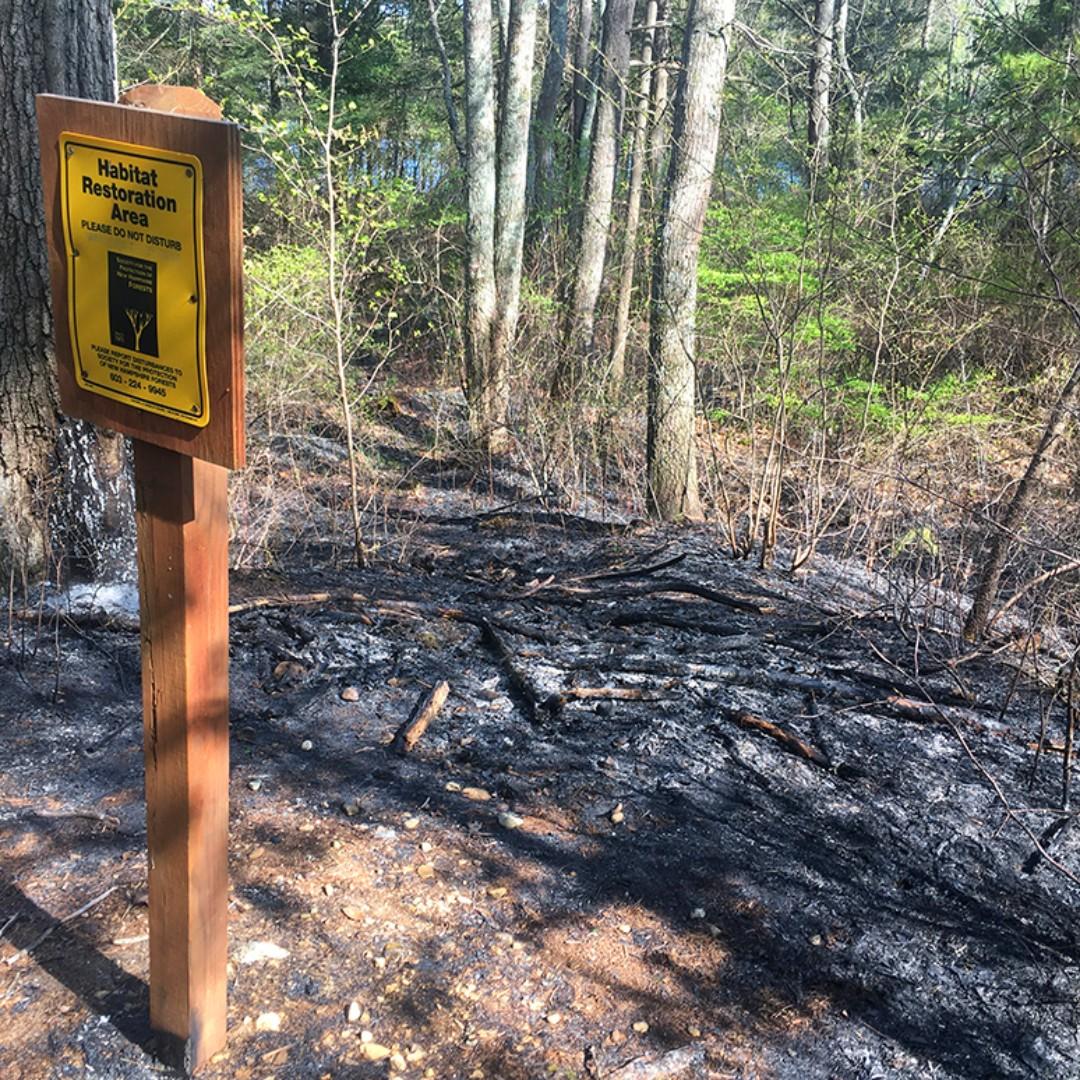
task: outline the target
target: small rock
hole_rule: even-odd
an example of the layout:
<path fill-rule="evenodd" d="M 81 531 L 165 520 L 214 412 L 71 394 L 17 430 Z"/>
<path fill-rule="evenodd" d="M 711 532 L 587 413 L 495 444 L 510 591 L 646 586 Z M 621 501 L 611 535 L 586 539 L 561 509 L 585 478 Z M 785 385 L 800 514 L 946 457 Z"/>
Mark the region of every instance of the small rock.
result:
<path fill-rule="evenodd" d="M 240 963 L 246 965 L 268 960 L 283 960 L 289 957 L 289 951 L 271 942 L 265 941 L 255 941 L 248 944 L 239 959 Z"/>
<path fill-rule="evenodd" d="M 361 806 L 359 800 L 354 798 L 342 802 L 341 807 L 346 816 L 351 817 L 357 816 L 360 812 Z"/>
<path fill-rule="evenodd" d="M 822 939 L 821 935 L 815 934 L 809 939 L 811 946 L 822 946 Z"/>
<path fill-rule="evenodd" d="M 267 1012 L 259 1015 L 255 1023 L 255 1030 L 261 1032 L 279 1032 L 281 1027 L 281 1015 L 276 1012 Z"/>
<path fill-rule="evenodd" d="M 625 934 L 630 934 L 632 931 L 632 927 L 628 924 L 619 924 L 618 928 L 619 932 Z"/>
<path fill-rule="evenodd" d="M 399 1053 L 393 1053 L 390 1057 L 390 1066 L 396 1071 L 403 1071 L 408 1067 L 404 1056 Z"/>
<path fill-rule="evenodd" d="M 248 781 L 248 788 L 254 792 L 258 792 L 261 788 L 263 780 L 255 778 Z"/>
<path fill-rule="evenodd" d="M 360 696 L 358 689 L 355 687 L 350 686 L 343 689 L 340 695 L 341 700 L 348 702 L 355 702 L 359 700 Z"/>
<path fill-rule="evenodd" d="M 523 818 L 511 812 L 507 811 L 498 814 L 498 823 L 503 827 L 509 830 L 513 830 L 521 828 L 524 823 Z"/>
<path fill-rule="evenodd" d="M 700 1038 L 702 1033 L 700 1029 L 696 1027 L 692 1026 L 688 1028 L 688 1033 L 690 1037 L 695 1039 Z"/>
<path fill-rule="evenodd" d="M 462 785 L 455 781 L 448 781 L 445 786 L 445 790 L 449 792 L 462 792 Z"/>
<path fill-rule="evenodd" d="M 431 851 L 433 847 L 431 843 L 427 841 L 423 841 L 420 845 L 420 849 L 423 853 L 427 853 Z"/>
<path fill-rule="evenodd" d="M 419 818 L 414 816 L 405 819 L 403 823 L 405 830 L 414 831 L 419 828 L 421 823 Z"/>
<path fill-rule="evenodd" d="M 425 880 L 433 879 L 435 875 L 435 869 L 433 865 L 428 862 L 417 867 L 416 872 L 417 876 Z"/>
<path fill-rule="evenodd" d="M 697 907 L 691 911 L 689 916 L 691 920 L 702 920 L 706 917 L 706 913 L 703 908 Z"/>
<path fill-rule="evenodd" d="M 488 887 L 487 892 L 488 896 L 494 899 L 501 899 L 507 895 L 508 889 L 502 886 L 496 887 Z"/>
<path fill-rule="evenodd" d="M 561 1012 L 553 1011 L 546 1014 L 545 1019 L 548 1024 L 554 1026 L 559 1024 L 562 1019 Z"/>
<path fill-rule="evenodd" d="M 362 1013 L 361 1007 L 358 1002 L 354 1000 L 349 1005 L 347 1009 L 347 1019 L 349 1023 L 355 1023 L 359 1021 Z"/>
<path fill-rule="evenodd" d="M 642 1020 L 633 1023 L 632 1027 L 635 1032 L 639 1034 L 644 1034 L 648 1032 L 649 1028 L 649 1024 Z"/>
<path fill-rule="evenodd" d="M 373 1042 L 364 1043 L 362 1050 L 366 1059 L 370 1061 L 383 1061 L 391 1055 L 391 1050 L 384 1045 Z"/>
<path fill-rule="evenodd" d="M 373 1042 L 373 1033 L 369 1030 L 362 1030 L 360 1034 L 360 1041 L 365 1044 Z"/>
<path fill-rule="evenodd" d="M 313 750 L 313 743 L 311 739 L 306 739 L 301 742 L 300 747 L 301 751 L 309 752 Z"/>
<path fill-rule="evenodd" d="M 351 905 L 347 905 L 341 909 L 343 914 L 352 921 L 362 921 L 366 911 L 360 907 Z"/>
<path fill-rule="evenodd" d="M 322 887 L 323 894 L 328 897 L 332 896 L 334 892 L 334 886 L 330 883 L 325 883 Z"/>
<path fill-rule="evenodd" d="M 609 1036 L 609 1040 L 612 1044 L 617 1045 L 626 1041 L 627 1035 L 621 1029 L 614 1029 Z"/>
<path fill-rule="evenodd" d="M 476 787 L 464 787 L 461 791 L 462 795 L 469 800 L 478 802 L 489 801 L 492 797 L 491 793 L 482 788 Z"/>
<path fill-rule="evenodd" d="M 610 811 L 609 816 L 610 821 L 614 824 L 621 824 L 625 819 L 625 814 L 623 809 L 623 805 L 619 803 Z"/>

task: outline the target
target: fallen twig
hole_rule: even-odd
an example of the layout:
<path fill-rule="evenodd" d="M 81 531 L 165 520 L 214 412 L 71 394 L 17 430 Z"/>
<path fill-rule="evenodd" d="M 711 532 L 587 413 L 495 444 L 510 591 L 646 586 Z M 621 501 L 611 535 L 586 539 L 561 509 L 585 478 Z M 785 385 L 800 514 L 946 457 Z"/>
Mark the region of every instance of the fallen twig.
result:
<path fill-rule="evenodd" d="M 775 614 L 776 608 L 759 604 L 743 598 L 723 593 L 691 581 L 680 579 L 663 579 L 652 583 L 637 592 L 645 594 L 665 592 L 683 593 L 700 597 L 733 609 L 759 615 Z"/>
<path fill-rule="evenodd" d="M 417 702 L 409 718 L 399 727 L 390 745 L 392 750 L 401 755 L 408 754 L 423 735 L 432 720 L 436 717 L 446 701 L 450 689 L 447 681 L 440 681 L 437 685 L 421 697 Z"/>
<path fill-rule="evenodd" d="M 118 884 L 114 885 L 73 912 L 56 922 L 31 943 L 20 950 L 5 960 L 6 965 L 11 966 L 20 959 L 34 950 L 50 937 L 55 931 L 65 924 L 86 913 L 104 900 L 119 888 Z"/>
<path fill-rule="evenodd" d="M 481 620 L 480 624 L 481 638 L 500 663 L 512 687 L 519 697 L 528 718 L 534 724 L 539 721 L 539 709 L 542 704 L 538 694 L 524 674 L 518 670 L 511 652 L 488 620 Z"/>
<path fill-rule="evenodd" d="M 746 710 L 739 709 L 729 713 L 729 718 L 739 726 L 743 728 L 760 732 L 775 740 L 787 751 L 827 770 L 831 770 L 831 764 L 827 756 L 816 748 L 771 722 L 755 715 Z"/>
<path fill-rule="evenodd" d="M 601 572 L 580 576 L 572 580 L 579 582 L 620 580 L 624 579 L 647 576 L 680 563 L 686 559 L 686 553 L 682 553 L 663 561 L 651 565 L 622 570 Z"/>
<path fill-rule="evenodd" d="M 633 687 L 571 687 L 549 696 L 544 703 L 544 708 L 553 713 L 560 711 L 567 702 L 573 700 L 608 700 L 641 701 L 645 702 L 662 700 L 664 695 L 659 691 Z"/>

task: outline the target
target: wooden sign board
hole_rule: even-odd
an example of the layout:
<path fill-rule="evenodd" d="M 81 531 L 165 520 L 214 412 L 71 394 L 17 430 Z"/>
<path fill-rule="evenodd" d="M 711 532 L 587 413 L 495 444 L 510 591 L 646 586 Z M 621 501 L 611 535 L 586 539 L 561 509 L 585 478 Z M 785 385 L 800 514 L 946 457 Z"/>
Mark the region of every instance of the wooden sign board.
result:
<path fill-rule="evenodd" d="M 43 95 L 37 99 L 61 406 L 66 413 L 134 437 L 148 847 L 150 1018 L 163 1057 L 190 1072 L 204 1065 L 225 1043 L 228 873 L 228 469 L 242 466 L 244 458 L 244 397 L 242 331 L 242 202 L 238 128 L 218 120 L 219 108 L 192 88 L 145 87 L 124 106 Z"/>
<path fill-rule="evenodd" d="M 229 122 L 42 94 L 37 98 L 46 217 L 53 295 L 67 302 L 54 305 L 57 374 L 64 412 L 163 448 L 229 468 L 244 466 L 244 387 L 242 341 L 242 201 L 238 128 Z"/>

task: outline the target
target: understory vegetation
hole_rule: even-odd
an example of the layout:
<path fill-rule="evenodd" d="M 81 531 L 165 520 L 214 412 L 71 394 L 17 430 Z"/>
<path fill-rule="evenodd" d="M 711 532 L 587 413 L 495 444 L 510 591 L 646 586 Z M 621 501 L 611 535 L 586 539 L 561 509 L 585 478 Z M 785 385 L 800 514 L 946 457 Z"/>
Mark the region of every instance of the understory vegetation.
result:
<path fill-rule="evenodd" d="M 1077 302 L 1077 5 L 1059 0 L 1002 8 L 977 3 L 819 4 L 798 13 L 779 2 L 737 7 L 731 27 L 719 151 L 698 264 L 695 440 L 704 517 L 731 554 L 798 571 L 822 548 L 851 555 L 908 587 L 948 589 L 961 617 L 999 531 L 1009 532 L 994 612 L 1007 603 L 1042 628 L 1074 621 L 1078 467 L 1073 418 L 1080 318 Z M 245 128 L 248 393 L 254 464 L 236 483 L 236 561 L 260 566 L 297 538 L 328 540 L 347 557 L 350 500 L 358 509 L 368 553 L 390 537 L 384 509 L 445 468 L 513 479 L 520 491 L 572 511 L 633 519 L 649 512 L 646 434 L 650 369 L 649 297 L 686 8 L 638 4 L 630 35 L 632 63 L 617 72 L 614 204 L 590 346 L 567 328 L 589 198 L 590 116 L 602 111 L 610 53 L 601 37 L 602 12 L 553 0 L 538 13 L 520 313 L 509 356 L 507 438 L 498 444 L 475 438 L 469 415 L 465 23 L 456 5 L 234 0 L 210 3 L 122 0 L 116 7 L 121 87 L 147 80 L 198 84 Z M 633 269 L 624 375 L 611 377 L 612 339 L 627 244 Z M 638 243 L 627 228 L 635 155 L 643 157 Z M 512 69 L 496 4 L 495 61 L 504 82 Z M 1032 474 L 1019 528 L 1006 520 L 1025 470 Z M 539 116 L 553 58 L 557 58 L 553 120 Z M 387 431 L 396 431 L 408 452 L 388 453 Z M 1057 408 L 1061 422 L 1031 469 Z"/>

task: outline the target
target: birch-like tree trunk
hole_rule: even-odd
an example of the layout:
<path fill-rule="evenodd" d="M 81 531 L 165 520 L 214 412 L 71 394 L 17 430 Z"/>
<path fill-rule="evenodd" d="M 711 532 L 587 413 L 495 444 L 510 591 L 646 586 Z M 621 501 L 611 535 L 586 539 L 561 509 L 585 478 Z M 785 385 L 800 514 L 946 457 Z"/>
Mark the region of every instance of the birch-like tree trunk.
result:
<path fill-rule="evenodd" d="M 0 566 L 32 574 L 52 572 L 55 561 L 96 577 L 121 577 L 134 571 L 133 499 L 125 439 L 60 416 L 54 377 L 51 304 L 34 96 L 41 91 L 115 101 L 115 69 L 111 6 L 108 0 L 7 0 L 0 9 L 0 248 L 5 253 L 0 262 Z"/>
<path fill-rule="evenodd" d="M 813 52 L 809 75 L 808 144 L 810 152 L 810 166 L 812 174 L 818 174 L 827 166 L 830 137 L 830 107 L 835 17 L 835 0 L 815 0 Z"/>
<path fill-rule="evenodd" d="M 504 412 L 503 431 L 509 404 L 509 369 L 511 352 L 518 325 L 526 212 L 526 196 L 537 5 L 537 0 L 512 0 L 506 52 L 503 60 L 502 97 L 499 113 L 495 250 L 496 305 L 492 354 L 494 393 Z"/>
<path fill-rule="evenodd" d="M 851 68 L 848 47 L 849 0 L 838 0 L 835 29 L 835 43 L 837 63 L 848 90 L 852 105 L 852 123 L 853 163 L 856 180 L 861 182 L 864 117 L 863 93 Z"/>
<path fill-rule="evenodd" d="M 493 333 L 497 304 L 495 270 L 496 169 L 495 70 L 493 59 L 493 24 L 491 0 L 464 0 L 467 224 L 466 228 L 465 371 L 470 433 L 473 442 L 482 449 L 491 449 L 506 426 L 506 409 L 493 378 Z"/>
<path fill-rule="evenodd" d="M 673 143 L 654 257 L 650 312 L 647 459 L 648 484 L 647 503 L 650 513 L 665 520 L 700 517 L 695 434 L 695 388 L 697 273 L 701 237 L 711 189 L 719 139 L 723 90 L 735 0 L 690 0 L 681 70 L 676 91 Z"/>
<path fill-rule="evenodd" d="M 648 174 L 651 204 L 657 205 L 663 200 L 659 195 L 663 179 L 666 175 L 665 156 L 668 148 L 670 128 L 668 113 L 669 96 L 668 53 L 670 35 L 667 24 L 667 0 L 661 0 L 657 9 L 657 20 L 659 24 L 653 44 L 653 51 L 655 59 L 655 72 L 653 78 L 651 128 L 648 141 Z"/>
<path fill-rule="evenodd" d="M 540 92 L 533 121 L 527 193 L 529 203 L 543 210 L 551 209 L 555 192 L 555 121 L 565 73 L 568 44 L 568 0 L 548 0 L 548 48 Z"/>
<path fill-rule="evenodd" d="M 518 323 L 525 217 L 525 203 L 537 0 L 508 0 L 507 47 L 504 51 L 498 132 L 496 128 L 496 79 L 492 53 L 493 21 L 491 0 L 465 0 L 467 245 L 465 306 L 466 388 L 471 436 L 476 446 L 490 453 L 504 448 L 509 434 L 509 358 Z"/>
<path fill-rule="evenodd" d="M 609 369 L 610 378 L 614 386 L 620 385 L 625 375 L 625 359 L 637 253 L 637 236 L 640 217 L 648 125 L 651 103 L 653 51 L 658 9 L 657 0 L 648 0 L 641 54 L 641 76 L 631 152 L 632 156 L 619 290 Z"/>
<path fill-rule="evenodd" d="M 602 284 L 611 221 L 618 148 L 619 107 L 629 67 L 630 51 L 630 32 L 634 5 L 633 0 L 607 0 L 603 22 L 599 92 L 591 141 L 588 175 L 582 208 L 578 253 L 564 336 L 564 348 L 556 381 L 556 395 L 565 396 L 572 391 L 589 364 L 594 352 L 595 314 Z"/>

